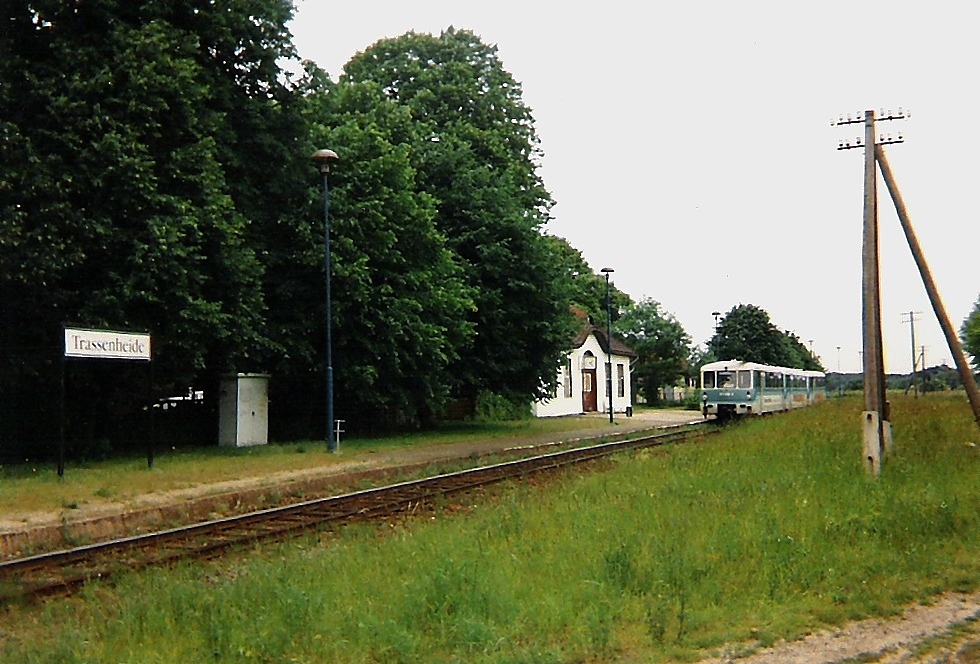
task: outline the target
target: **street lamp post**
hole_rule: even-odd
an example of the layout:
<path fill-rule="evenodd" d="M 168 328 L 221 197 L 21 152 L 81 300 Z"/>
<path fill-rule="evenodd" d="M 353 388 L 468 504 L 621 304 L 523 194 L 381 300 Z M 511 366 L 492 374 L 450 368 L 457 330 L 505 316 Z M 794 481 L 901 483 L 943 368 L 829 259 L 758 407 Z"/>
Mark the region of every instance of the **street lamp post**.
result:
<path fill-rule="evenodd" d="M 606 383 L 610 423 L 614 422 L 613 404 L 612 361 L 611 313 L 610 294 L 610 274 L 614 272 L 613 268 L 606 267 L 601 269 L 601 272 L 605 274 L 606 284 L 607 343 Z"/>
<path fill-rule="evenodd" d="M 716 354 L 718 353 L 717 349 L 718 341 L 718 320 L 721 313 L 720 311 L 713 311 L 712 315 L 714 319 L 714 334 L 711 338 L 709 342 L 708 348 L 710 353 Z"/>
<path fill-rule="evenodd" d="M 336 438 L 334 431 L 334 404 L 332 354 L 332 312 L 331 289 L 331 261 L 329 215 L 329 199 L 328 176 L 332 162 L 338 160 L 338 156 L 334 151 L 327 149 L 319 149 L 312 156 L 313 161 L 317 164 L 323 177 L 324 217 L 324 231 L 325 313 L 326 335 L 326 422 L 328 449 L 329 453 L 335 453 L 337 449 Z"/>

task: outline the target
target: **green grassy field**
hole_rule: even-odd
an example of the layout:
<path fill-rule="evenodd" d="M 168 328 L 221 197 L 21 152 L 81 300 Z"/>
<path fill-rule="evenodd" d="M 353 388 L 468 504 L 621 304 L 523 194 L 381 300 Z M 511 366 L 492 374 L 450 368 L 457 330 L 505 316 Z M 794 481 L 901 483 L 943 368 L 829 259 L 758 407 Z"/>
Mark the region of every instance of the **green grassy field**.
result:
<path fill-rule="evenodd" d="M 282 472 L 301 471 L 345 462 L 360 455 L 381 452 L 420 444 L 434 445 L 501 438 L 516 438 L 554 435 L 572 431 L 594 432 L 596 436 L 614 432 L 615 428 L 602 418 L 590 417 L 531 419 L 510 422 L 482 423 L 455 423 L 434 432 L 379 438 L 343 439 L 341 455 L 329 454 L 323 440 L 239 448 L 219 447 L 160 449 L 156 451 L 154 468 L 148 469 L 145 455 L 81 464 L 68 464 L 64 477 L 58 478 L 54 464 L 0 464 L 0 505 L 6 513 L 46 512 L 75 509 L 87 505 L 112 501 L 124 503 L 144 494 L 157 493 Z"/>
<path fill-rule="evenodd" d="M 680 445 L 621 456 L 599 472 L 569 471 L 553 482 L 510 486 L 423 518 L 384 525 L 359 525 L 338 533 L 252 549 L 215 563 L 125 575 L 113 587 L 93 584 L 78 597 L 37 606 L 7 607 L 0 618 L 3 662 L 515 662 L 694 661 L 732 642 L 748 649 L 859 617 L 896 614 L 908 603 L 924 602 L 946 590 L 974 590 L 980 583 L 980 482 L 980 435 L 963 395 L 905 398 L 893 396 L 896 450 L 877 481 L 867 477 L 861 467 L 860 400 L 850 397 L 810 409 L 749 422 L 693 445 Z"/>

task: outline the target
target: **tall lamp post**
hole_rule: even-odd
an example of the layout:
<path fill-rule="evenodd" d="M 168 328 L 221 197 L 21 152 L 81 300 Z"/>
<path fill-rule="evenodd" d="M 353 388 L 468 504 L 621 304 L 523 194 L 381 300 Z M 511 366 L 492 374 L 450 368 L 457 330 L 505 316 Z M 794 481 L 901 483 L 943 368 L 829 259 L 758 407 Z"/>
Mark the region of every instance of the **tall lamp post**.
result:
<path fill-rule="evenodd" d="M 610 274 L 614 272 L 613 268 L 606 267 L 601 269 L 601 272 L 605 274 L 606 286 L 607 341 L 606 385 L 607 391 L 609 414 L 609 422 L 614 423 L 613 402 L 612 373 L 612 348 L 611 325 L 610 283 Z"/>
<path fill-rule="evenodd" d="M 329 215 L 329 199 L 328 176 L 332 162 L 338 160 L 338 156 L 334 151 L 327 149 L 320 149 L 313 153 L 312 158 L 319 168 L 323 178 L 324 214 L 324 237 L 325 241 L 324 250 L 326 349 L 326 422 L 328 449 L 329 453 L 335 453 L 337 449 L 336 438 L 334 430 L 334 404 L 332 354 L 332 312 L 331 289 L 331 261 Z"/>

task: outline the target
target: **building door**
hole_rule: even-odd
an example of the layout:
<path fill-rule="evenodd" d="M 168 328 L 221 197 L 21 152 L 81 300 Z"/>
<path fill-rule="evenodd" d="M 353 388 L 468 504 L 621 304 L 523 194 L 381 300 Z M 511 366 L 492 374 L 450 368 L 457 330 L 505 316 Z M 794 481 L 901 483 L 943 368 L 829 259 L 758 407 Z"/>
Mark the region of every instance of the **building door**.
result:
<path fill-rule="evenodd" d="M 582 408 L 584 412 L 597 412 L 596 372 L 596 358 L 591 352 L 587 351 L 583 356 L 582 361 Z"/>

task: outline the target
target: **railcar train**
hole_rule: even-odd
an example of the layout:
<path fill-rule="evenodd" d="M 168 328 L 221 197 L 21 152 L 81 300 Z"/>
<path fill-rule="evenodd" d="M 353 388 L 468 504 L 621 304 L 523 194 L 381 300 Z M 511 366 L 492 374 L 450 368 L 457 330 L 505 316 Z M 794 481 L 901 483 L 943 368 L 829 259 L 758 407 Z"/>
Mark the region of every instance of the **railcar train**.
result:
<path fill-rule="evenodd" d="M 706 418 L 711 414 L 720 419 L 727 419 L 740 416 L 759 415 L 805 407 L 826 399 L 825 374 L 818 371 L 786 368 L 736 360 L 707 363 L 701 369 L 702 403 L 702 413 Z"/>

